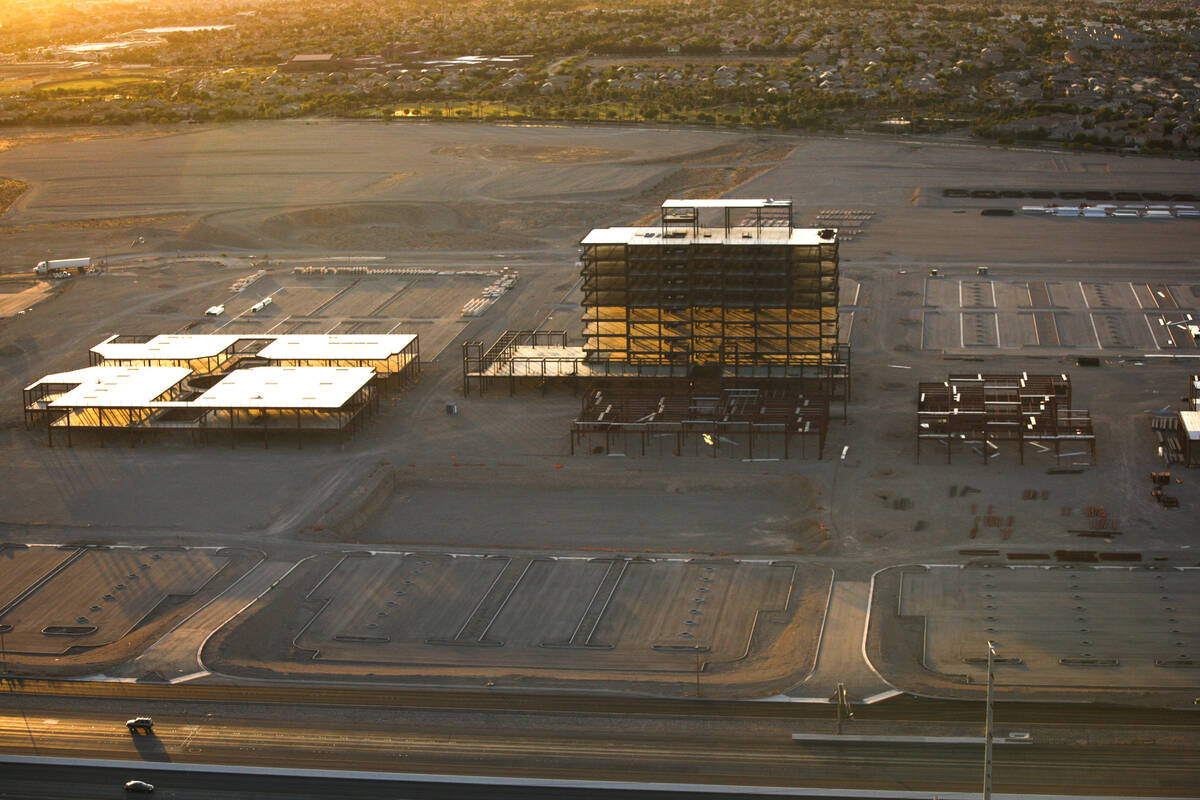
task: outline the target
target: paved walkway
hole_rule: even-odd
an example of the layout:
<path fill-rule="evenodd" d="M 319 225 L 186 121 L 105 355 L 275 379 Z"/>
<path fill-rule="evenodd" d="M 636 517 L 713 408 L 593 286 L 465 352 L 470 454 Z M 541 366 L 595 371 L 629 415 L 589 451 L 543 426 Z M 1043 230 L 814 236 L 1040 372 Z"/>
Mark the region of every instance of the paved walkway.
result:
<path fill-rule="evenodd" d="M 855 582 L 835 580 L 832 595 L 825 623 L 815 671 L 810 679 L 792 694 L 805 697 L 829 699 L 833 696 L 839 682 L 845 684 L 848 697 L 853 703 L 892 689 L 878 677 L 865 660 L 862 649 L 870 596 L 870 583 L 866 581 Z"/>
<path fill-rule="evenodd" d="M 271 588 L 298 564 L 293 560 L 267 560 L 260 563 L 216 598 L 162 637 L 137 658 L 106 673 L 109 678 L 138 679 L 153 671 L 167 680 L 174 682 L 208 674 L 200 658 L 200 650 L 209 637 L 245 608 Z"/>

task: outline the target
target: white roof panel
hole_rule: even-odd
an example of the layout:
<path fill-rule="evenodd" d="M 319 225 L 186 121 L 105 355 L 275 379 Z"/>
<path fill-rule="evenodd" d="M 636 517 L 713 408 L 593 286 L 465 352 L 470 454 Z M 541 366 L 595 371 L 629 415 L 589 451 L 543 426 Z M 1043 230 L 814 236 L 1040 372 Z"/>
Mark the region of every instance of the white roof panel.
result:
<path fill-rule="evenodd" d="M 1189 440 L 1200 440 L 1200 411 L 1180 411 L 1179 415 L 1182 426 Z"/>
<path fill-rule="evenodd" d="M 107 407 L 146 407 L 157 397 L 185 379 L 192 373 L 184 367 L 108 366 L 94 366 L 70 372 L 47 375 L 28 388 L 41 384 L 54 383 L 64 384 L 79 383 L 75 387 L 48 405 L 52 408 Z"/>
<path fill-rule="evenodd" d="M 272 360 L 382 360 L 399 353 L 417 338 L 414 334 L 374 334 L 340 335 L 305 334 L 279 336 L 256 354 L 260 357 Z"/>
<path fill-rule="evenodd" d="M 791 200 L 778 200 L 767 198 L 721 198 L 701 199 L 673 198 L 665 200 L 662 204 L 662 208 L 666 209 L 677 208 L 736 208 L 740 209 L 761 208 L 787 208 L 793 205 Z"/>
<path fill-rule="evenodd" d="M 210 408 L 299 408 L 332 409 L 340 408 L 375 375 L 374 369 L 367 367 L 257 367 L 235 370 L 192 402 L 192 406 Z"/>
<path fill-rule="evenodd" d="M 106 360 L 187 360 L 215 356 L 247 336 L 210 334 L 206 335 L 160 334 L 143 343 L 120 343 L 113 341 L 120 336 L 115 335 L 90 349 Z"/>
<path fill-rule="evenodd" d="M 668 229 L 674 236 L 664 236 L 661 227 L 616 227 L 592 230 L 582 241 L 582 245 L 603 244 L 672 245 L 700 243 L 730 245 L 779 244 L 815 246 L 821 244 L 829 244 L 836 240 L 836 227 L 834 239 L 821 239 L 818 234 L 821 229 L 766 227 L 734 227 L 727 238 L 724 228 L 700 228 L 698 236 L 689 228 L 672 228 Z"/>

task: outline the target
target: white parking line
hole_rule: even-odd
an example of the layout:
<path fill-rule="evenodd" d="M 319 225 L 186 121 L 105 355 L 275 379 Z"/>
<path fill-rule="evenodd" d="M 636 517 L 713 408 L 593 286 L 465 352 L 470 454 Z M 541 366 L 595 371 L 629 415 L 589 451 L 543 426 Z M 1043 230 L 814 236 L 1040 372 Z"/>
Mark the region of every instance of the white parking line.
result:
<path fill-rule="evenodd" d="M 275 325 L 268 329 L 267 333 L 271 333 L 277 328 L 291 320 L 291 316 L 289 315 Z"/>
<path fill-rule="evenodd" d="M 1157 341 L 1157 337 L 1152 326 L 1151 325 L 1149 320 L 1149 316 L 1144 315 L 1145 322 L 1151 334 L 1152 341 L 1154 344 L 1156 350 L 1161 350 L 1161 347 Z"/>
<path fill-rule="evenodd" d="M 1094 317 L 1094 313 L 1089 312 L 1088 316 L 1092 327 L 1098 349 L 1105 349 L 1101 343 Z"/>
<path fill-rule="evenodd" d="M 222 329 L 236 321 L 250 312 L 248 308 L 247 310 L 228 320 L 227 322 L 216 328 L 214 332 Z M 282 287 L 280 287 L 270 293 L 266 298 L 273 298 L 274 294 L 278 293 Z"/>
<path fill-rule="evenodd" d="M 1084 303 L 1086 308 L 1090 309 L 1091 307 L 1081 280 L 1078 283 Z M 1093 323 L 1094 326 L 1094 320 Z"/>
<path fill-rule="evenodd" d="M 993 304 L 993 308 L 998 308 L 995 291 L 995 286 L 994 281 L 989 281 L 989 285 L 991 289 L 992 298 Z"/>
<path fill-rule="evenodd" d="M 994 312 L 994 318 L 996 334 L 996 338 L 997 340 L 996 345 L 998 348 L 1001 347 L 1000 334 L 1000 328 L 998 320 L 998 312 Z"/>
<path fill-rule="evenodd" d="M 1134 296 L 1135 300 L 1138 304 L 1139 309 L 1143 309 L 1144 307 L 1136 291 L 1132 282 L 1129 282 L 1129 286 Z"/>

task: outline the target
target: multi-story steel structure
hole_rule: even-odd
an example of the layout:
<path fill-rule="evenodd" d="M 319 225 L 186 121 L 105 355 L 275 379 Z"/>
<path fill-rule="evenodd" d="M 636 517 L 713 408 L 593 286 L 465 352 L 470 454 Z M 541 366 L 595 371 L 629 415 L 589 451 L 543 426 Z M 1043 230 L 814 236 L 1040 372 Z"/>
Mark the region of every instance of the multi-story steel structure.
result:
<path fill-rule="evenodd" d="M 838 362 L 838 242 L 836 230 L 793 228 L 792 201 L 767 199 L 679 199 L 663 202 L 659 226 L 594 229 L 582 241 L 584 361 L 697 368 L 801 367 Z"/>

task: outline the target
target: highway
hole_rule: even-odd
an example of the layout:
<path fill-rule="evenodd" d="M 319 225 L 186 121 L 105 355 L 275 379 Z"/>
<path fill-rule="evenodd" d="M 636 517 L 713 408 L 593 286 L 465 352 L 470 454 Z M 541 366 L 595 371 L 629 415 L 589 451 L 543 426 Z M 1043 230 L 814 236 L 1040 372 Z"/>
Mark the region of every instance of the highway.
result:
<path fill-rule="evenodd" d="M 195 687 L 128 684 L 34 683 L 0 692 L 0 754 L 25 757 L 102 759 L 168 765 L 209 764 L 592 781 L 619 781 L 951 793 L 976 791 L 982 774 L 980 745 L 792 742 L 792 732 L 833 733 L 832 707 L 782 704 L 674 701 L 496 695 L 475 692 L 407 693 L 263 689 L 259 700 L 239 699 L 247 687 Z M 1085 721 L 1062 719 L 1072 707 L 1045 708 L 1002 703 L 998 716 L 1001 731 L 1014 730 L 1015 717 L 1034 743 L 996 747 L 995 781 L 997 793 L 1116 795 L 1168 797 L 1195 796 L 1200 783 L 1200 719 L 1194 714 L 1073 707 Z M 980 735 L 978 704 L 900 701 L 888 712 L 885 705 L 861 709 L 848 734 Z M 20 786 L 6 781 L 0 797 L 101 797 L 101 786 L 133 777 L 143 778 L 144 767 L 101 773 L 4 764 L 4 774 L 21 775 Z M 155 797 L 190 797 L 237 787 L 208 785 L 214 778 L 171 771 L 149 779 L 159 787 Z M 313 778 L 297 779 L 306 789 L 281 788 L 277 797 L 344 796 L 344 788 Z M 124 719 L 141 713 L 155 716 L 154 735 L 136 737 L 124 729 Z M 266 779 L 241 775 L 236 785 Z M 396 788 L 369 788 L 397 798 Z M 87 689 L 118 696 L 88 697 Z"/>

